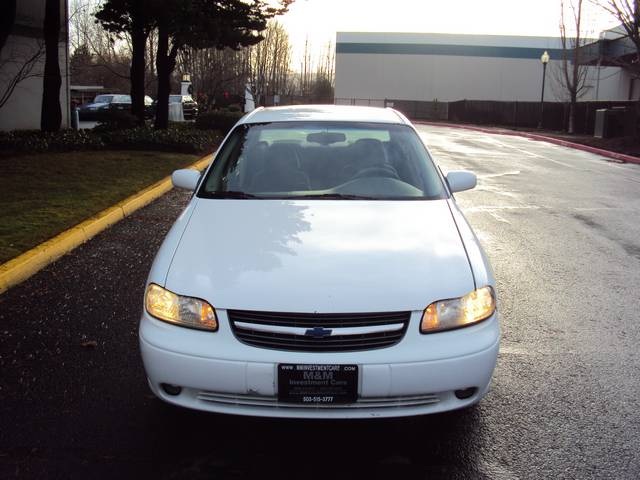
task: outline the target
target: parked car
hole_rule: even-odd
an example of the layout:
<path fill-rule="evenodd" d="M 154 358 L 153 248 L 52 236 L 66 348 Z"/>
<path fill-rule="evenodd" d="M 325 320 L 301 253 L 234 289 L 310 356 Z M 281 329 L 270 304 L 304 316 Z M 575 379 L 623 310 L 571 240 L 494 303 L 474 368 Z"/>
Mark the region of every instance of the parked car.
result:
<path fill-rule="evenodd" d="M 80 120 L 99 120 L 101 116 L 107 112 L 112 111 L 123 111 L 131 108 L 131 98 L 129 95 L 111 94 L 102 94 L 96 96 L 92 102 L 82 105 L 78 109 Z"/>
<path fill-rule="evenodd" d="M 102 94 L 95 97 L 93 101 L 83 105 L 78 108 L 79 116 L 79 120 L 99 120 L 104 119 L 109 112 L 119 111 L 130 112 L 132 103 L 130 95 L 116 94 Z M 150 118 L 153 113 L 152 105 L 154 101 L 148 96 L 144 96 L 145 108 L 145 117 Z"/>
<path fill-rule="evenodd" d="M 183 115 L 185 120 L 191 120 L 196 118 L 198 114 L 198 106 L 197 102 L 193 99 L 191 95 L 170 95 L 169 100 L 170 103 L 182 103 L 183 109 Z"/>
<path fill-rule="evenodd" d="M 494 276 L 483 250 L 456 203 L 452 193 L 474 188 L 477 176 L 467 170 L 441 173 L 411 122 L 395 110 L 364 107 L 304 106 L 258 109 L 239 120 L 202 176 L 194 170 L 177 170 L 172 177 L 174 185 L 196 192 L 160 247 L 147 280 L 139 336 L 142 357 L 151 390 L 164 401 L 189 408 L 226 413 L 278 417 L 339 418 L 411 416 L 457 409 L 476 404 L 487 392 L 497 358 L 500 338 Z"/>

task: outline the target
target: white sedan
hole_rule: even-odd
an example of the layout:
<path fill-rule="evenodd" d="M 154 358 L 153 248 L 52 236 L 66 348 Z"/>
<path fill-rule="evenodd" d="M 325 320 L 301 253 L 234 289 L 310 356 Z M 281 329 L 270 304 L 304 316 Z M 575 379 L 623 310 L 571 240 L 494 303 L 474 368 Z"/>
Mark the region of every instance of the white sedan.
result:
<path fill-rule="evenodd" d="M 149 274 L 139 332 L 141 352 L 150 387 L 161 400 L 185 407 L 215 412 L 274 417 L 341 418 L 409 416 L 459 409 L 475 404 L 487 393 L 498 354 L 500 334 L 493 273 L 480 245 L 451 194 L 475 187 L 476 175 L 466 171 L 440 172 L 410 121 L 393 109 L 327 106 L 302 106 L 258 109 L 243 117 L 227 136 L 203 176 L 192 170 L 177 170 L 172 176 L 175 186 L 193 190 L 195 194 L 164 240 Z"/>

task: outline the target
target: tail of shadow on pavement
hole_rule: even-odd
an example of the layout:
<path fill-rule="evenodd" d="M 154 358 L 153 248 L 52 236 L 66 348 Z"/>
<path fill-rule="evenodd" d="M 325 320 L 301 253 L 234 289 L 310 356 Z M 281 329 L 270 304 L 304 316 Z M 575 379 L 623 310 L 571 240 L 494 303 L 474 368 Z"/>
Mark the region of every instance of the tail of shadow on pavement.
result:
<path fill-rule="evenodd" d="M 154 472 L 160 478 L 179 479 L 244 478 L 302 478 L 307 479 L 378 478 L 479 479 L 486 478 L 479 466 L 477 441 L 481 427 L 481 407 L 476 407 L 447 413 L 394 419 L 330 420 L 268 419 L 264 418 L 211 414 L 183 409 L 165 404 L 158 400 L 149 414 L 156 431 L 154 435 Z"/>

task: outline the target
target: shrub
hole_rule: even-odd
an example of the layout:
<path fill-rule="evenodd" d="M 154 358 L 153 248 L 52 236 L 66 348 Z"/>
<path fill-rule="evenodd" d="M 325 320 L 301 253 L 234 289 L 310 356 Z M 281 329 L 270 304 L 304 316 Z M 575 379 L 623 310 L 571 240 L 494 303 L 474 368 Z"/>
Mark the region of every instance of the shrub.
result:
<path fill-rule="evenodd" d="M 63 130 L 56 132 L 43 132 L 38 130 L 22 131 L 0 132 L 0 152 L 4 154 L 27 153 L 35 153 L 47 151 L 77 151 L 102 149 L 151 150 L 201 154 L 213 152 L 220 142 L 222 137 L 218 131 L 196 129 L 192 124 L 171 124 L 167 130 L 157 130 L 144 126 L 133 128 L 109 129 L 105 126 L 99 129 L 87 130 Z"/>
<path fill-rule="evenodd" d="M 131 113 L 126 111 L 108 111 L 101 116 L 98 125 L 94 128 L 94 132 L 109 131 L 135 128 L 139 126 L 138 118 Z"/>
<path fill-rule="evenodd" d="M 103 148 L 105 146 L 100 137 L 86 130 L 62 130 L 58 132 L 44 132 L 37 130 L 0 132 L 0 151 L 7 153 L 34 153 L 48 151 L 60 151 L 87 150 Z"/>
<path fill-rule="evenodd" d="M 203 130 L 219 130 L 221 134 L 226 135 L 243 115 L 241 112 L 221 111 L 206 112 L 198 116 L 195 123 L 197 128 Z"/>
<path fill-rule="evenodd" d="M 215 150 L 221 139 L 219 132 L 202 131 L 193 128 L 189 129 L 182 127 L 171 127 L 166 130 L 157 130 L 145 127 L 140 127 L 132 129 L 102 132 L 101 137 L 105 144 L 114 149 L 125 149 L 171 151 L 186 153 L 207 153 Z"/>

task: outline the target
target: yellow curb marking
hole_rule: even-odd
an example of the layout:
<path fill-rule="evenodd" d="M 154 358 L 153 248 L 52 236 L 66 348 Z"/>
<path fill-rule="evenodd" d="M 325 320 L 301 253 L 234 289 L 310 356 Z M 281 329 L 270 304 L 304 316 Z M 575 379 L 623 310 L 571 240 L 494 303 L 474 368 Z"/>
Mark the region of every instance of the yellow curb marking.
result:
<path fill-rule="evenodd" d="M 0 264 L 0 294 L 20 283 L 59 258 L 107 228 L 166 193 L 172 189 L 171 177 L 169 176 L 129 197 L 113 206 L 99 212 L 95 215 L 3 264 Z M 208 154 L 186 168 L 202 170 L 206 168 L 211 161 L 212 155 Z"/>

